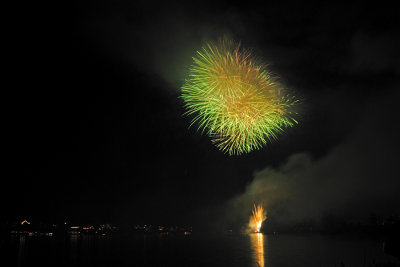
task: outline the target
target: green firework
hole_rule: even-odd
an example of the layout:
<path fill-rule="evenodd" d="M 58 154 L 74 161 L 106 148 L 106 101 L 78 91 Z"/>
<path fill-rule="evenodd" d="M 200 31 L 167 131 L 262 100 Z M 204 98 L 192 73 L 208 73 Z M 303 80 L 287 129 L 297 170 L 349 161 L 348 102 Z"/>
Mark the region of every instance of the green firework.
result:
<path fill-rule="evenodd" d="M 207 43 L 193 58 L 193 63 L 189 70 L 189 75 L 181 89 L 181 96 L 184 101 L 186 110 L 185 114 L 193 117 L 191 125 L 196 124 L 201 131 L 211 137 L 213 143 L 222 151 L 231 155 L 237 155 L 250 152 L 255 149 L 259 149 L 269 142 L 276 139 L 282 133 L 286 127 L 290 127 L 298 123 L 294 117 L 296 113 L 295 108 L 297 101 L 294 97 L 288 95 L 283 87 L 277 82 L 272 73 L 268 71 L 264 65 L 258 64 L 250 53 L 231 41 L 224 40 L 217 44 Z"/>

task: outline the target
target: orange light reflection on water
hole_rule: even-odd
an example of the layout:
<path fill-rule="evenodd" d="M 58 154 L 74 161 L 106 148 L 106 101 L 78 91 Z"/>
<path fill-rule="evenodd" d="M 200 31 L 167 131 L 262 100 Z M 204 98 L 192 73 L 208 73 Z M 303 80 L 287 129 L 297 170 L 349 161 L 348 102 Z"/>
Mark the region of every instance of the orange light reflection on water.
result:
<path fill-rule="evenodd" d="M 254 252 L 255 260 L 257 262 L 257 266 L 262 267 L 266 266 L 265 265 L 264 260 L 264 235 L 261 233 L 253 233 L 255 234 L 250 234 L 251 241 Z"/>

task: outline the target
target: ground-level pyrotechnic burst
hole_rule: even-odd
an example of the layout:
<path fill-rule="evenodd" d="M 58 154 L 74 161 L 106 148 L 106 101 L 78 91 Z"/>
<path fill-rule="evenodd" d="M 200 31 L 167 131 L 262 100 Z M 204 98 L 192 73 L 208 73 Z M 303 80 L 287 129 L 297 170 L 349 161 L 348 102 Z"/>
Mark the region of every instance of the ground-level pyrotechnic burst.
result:
<path fill-rule="evenodd" d="M 189 76 L 182 88 L 182 96 L 187 110 L 185 114 L 194 116 L 192 124 L 197 123 L 200 129 L 211 137 L 214 144 L 221 150 L 231 155 L 237 155 L 250 152 L 261 147 L 271 141 L 277 138 L 278 134 L 283 132 L 286 127 L 290 127 L 297 123 L 294 117 L 297 100 L 286 92 L 271 72 L 267 70 L 264 64 L 259 64 L 251 53 L 232 41 L 224 39 L 217 43 L 208 43 L 193 58 L 194 63 L 189 70 Z"/>
<path fill-rule="evenodd" d="M 267 218 L 267 211 L 261 206 L 263 205 L 257 205 L 256 207 L 255 203 L 252 211 L 252 215 L 250 219 L 249 225 L 251 229 L 255 232 L 260 232 L 263 221 L 265 221 Z"/>

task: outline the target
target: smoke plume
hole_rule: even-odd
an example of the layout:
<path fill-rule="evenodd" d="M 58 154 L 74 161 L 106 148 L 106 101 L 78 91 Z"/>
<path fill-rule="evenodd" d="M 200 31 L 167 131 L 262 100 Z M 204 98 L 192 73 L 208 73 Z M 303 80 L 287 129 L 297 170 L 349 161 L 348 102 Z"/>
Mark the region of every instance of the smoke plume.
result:
<path fill-rule="evenodd" d="M 288 157 L 286 161 L 278 167 L 269 166 L 254 173 L 254 179 L 247 186 L 244 193 L 231 200 L 229 204 L 229 212 L 234 216 L 228 219 L 237 222 L 241 222 L 247 219 L 249 211 L 254 203 L 262 203 L 268 212 L 269 218 L 277 223 L 286 224 L 299 223 L 309 221 L 319 222 L 327 216 L 333 216 L 350 220 L 359 220 L 368 219 L 371 214 L 375 214 L 383 216 L 400 211 L 400 205 L 393 211 L 394 203 L 400 203 L 398 171 L 398 153 L 399 144 L 397 132 L 393 124 L 392 117 L 396 108 L 395 101 L 397 97 L 388 95 L 367 104 L 365 109 L 362 113 L 362 117 L 352 131 L 343 142 L 335 146 L 324 156 L 316 159 L 308 153 L 296 153 Z"/>

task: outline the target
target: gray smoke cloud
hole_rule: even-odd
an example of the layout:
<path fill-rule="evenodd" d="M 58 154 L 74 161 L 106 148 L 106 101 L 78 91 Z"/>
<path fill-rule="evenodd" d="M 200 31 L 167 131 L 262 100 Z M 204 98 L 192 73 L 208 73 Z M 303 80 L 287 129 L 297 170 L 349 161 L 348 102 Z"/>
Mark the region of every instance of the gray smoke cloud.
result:
<path fill-rule="evenodd" d="M 384 216 L 396 212 L 400 212 L 400 180 L 398 176 L 399 143 L 397 131 L 393 119 L 398 97 L 393 94 L 389 94 L 381 97 L 370 98 L 363 111 L 360 120 L 353 122 L 358 123 L 344 141 L 334 147 L 323 157 L 316 159 L 308 153 L 296 153 L 288 157 L 286 161 L 278 167 L 269 166 L 254 173 L 254 177 L 251 183 L 247 185 L 244 193 L 229 201 L 227 218 L 232 222 L 246 222 L 248 215 L 253 203 L 262 203 L 268 211 L 269 217 L 278 223 L 288 224 L 309 221 L 319 222 L 326 216 L 337 216 L 342 218 L 358 220 L 367 219 L 372 213 Z"/>

